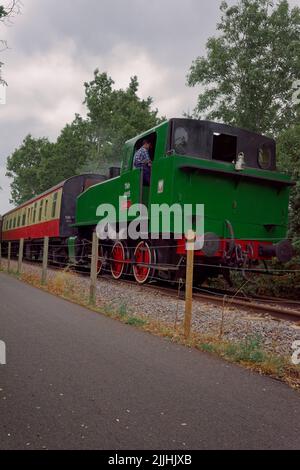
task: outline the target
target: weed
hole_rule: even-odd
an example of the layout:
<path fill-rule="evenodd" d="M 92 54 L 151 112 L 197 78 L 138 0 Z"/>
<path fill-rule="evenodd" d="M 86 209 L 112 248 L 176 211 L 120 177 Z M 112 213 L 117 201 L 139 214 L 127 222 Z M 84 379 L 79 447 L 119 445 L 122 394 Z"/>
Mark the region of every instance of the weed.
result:
<path fill-rule="evenodd" d="M 110 317 L 114 315 L 114 310 L 111 304 L 107 303 L 105 303 L 105 305 L 104 303 L 102 307 L 101 305 L 101 312 L 107 316 L 111 316 Z"/>
<path fill-rule="evenodd" d="M 199 346 L 199 350 L 200 348 L 203 352 L 207 352 L 211 353 L 215 352 L 216 349 L 214 345 L 213 344 L 205 343 L 200 343 Z"/>
<path fill-rule="evenodd" d="M 266 355 L 261 346 L 261 338 L 258 336 L 247 336 L 244 340 L 238 343 L 234 344 L 229 344 L 225 349 L 225 355 L 233 359 L 237 362 L 241 362 L 260 363 L 264 362 Z"/>
<path fill-rule="evenodd" d="M 118 316 L 122 319 L 123 319 L 128 316 L 128 309 L 127 304 L 122 303 L 119 307 L 118 312 Z"/>
<path fill-rule="evenodd" d="M 237 353 L 238 347 L 236 344 L 232 343 L 229 343 L 225 345 L 223 349 L 224 349 L 223 354 L 224 355 L 228 357 L 235 357 Z"/>
<path fill-rule="evenodd" d="M 138 317 L 130 317 L 126 320 L 126 324 L 132 326 L 141 327 L 145 325 L 146 323 L 147 322 L 143 319 Z"/>

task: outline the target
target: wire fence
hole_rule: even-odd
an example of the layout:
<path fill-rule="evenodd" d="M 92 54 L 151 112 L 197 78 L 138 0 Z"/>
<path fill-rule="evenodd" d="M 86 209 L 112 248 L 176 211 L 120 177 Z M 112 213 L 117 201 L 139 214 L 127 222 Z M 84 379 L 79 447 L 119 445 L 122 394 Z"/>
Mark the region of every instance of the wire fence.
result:
<path fill-rule="evenodd" d="M 249 272 L 265 274 L 270 274 L 270 271 L 265 268 L 241 266 L 226 265 L 221 261 L 214 263 L 202 262 L 198 260 L 194 262 L 194 268 L 207 268 L 218 269 L 241 272 Z M 63 262 L 68 258 L 69 244 L 62 242 L 55 242 L 51 241 L 51 249 L 49 253 L 49 260 L 55 259 L 61 264 L 72 265 L 72 262 Z M 3 258 L 7 258 L 10 250 L 11 258 L 18 257 L 20 241 L 14 242 L 2 243 L 2 248 L 0 253 Z M 43 256 L 44 245 L 45 241 L 33 241 L 31 244 L 31 249 L 30 258 L 37 260 L 41 260 Z M 136 265 L 135 256 L 136 246 L 127 246 L 125 243 L 126 251 L 128 254 L 125 264 Z M 86 257 L 91 259 L 92 247 L 92 241 L 85 239 L 76 243 L 76 251 L 79 252 L 81 248 L 85 248 L 90 247 L 89 251 Z M 150 252 L 155 252 L 158 250 L 173 249 L 177 249 L 177 245 L 175 244 L 169 244 L 149 246 Z M 289 273 L 299 273 L 300 269 L 285 269 L 272 266 L 271 274 Z M 159 261 L 159 268 L 171 269 L 178 268 L 180 261 L 175 263 Z M 106 243 L 99 241 L 99 249 L 106 249 L 111 252 L 114 246 L 114 242 Z M 103 256 L 99 255 L 99 260 L 105 260 L 108 264 L 116 261 L 110 254 Z M 23 254 L 24 259 L 28 258 L 25 250 Z"/>
<path fill-rule="evenodd" d="M 29 258 L 31 261 L 42 262 L 41 284 L 47 284 L 47 272 L 49 267 L 59 269 L 68 269 L 75 268 L 79 269 L 82 268 L 75 263 L 69 263 L 67 252 L 61 253 L 68 248 L 68 244 L 64 243 L 58 244 L 52 243 L 49 248 L 49 238 L 46 237 L 42 242 L 32 243 L 30 247 L 29 253 L 23 239 L 16 243 L 8 242 L 6 245 L 0 244 L 0 268 L 3 268 L 3 260 L 6 259 L 7 263 L 6 268 L 8 272 L 11 271 L 11 262 L 16 259 L 17 261 L 17 273 L 21 275 L 23 267 L 23 260 Z M 111 256 L 106 258 L 99 256 L 99 249 L 103 250 L 104 244 L 99 245 L 99 241 L 95 232 L 93 233 L 93 241 L 85 240 L 76 245 L 76 249 L 88 247 L 87 253 L 85 255 L 88 261 L 87 265 L 81 267 L 88 269 L 90 277 L 90 288 L 89 303 L 94 306 L 96 302 L 96 288 L 97 278 L 100 270 L 104 274 L 112 274 L 112 267 L 114 263 L 120 264 L 120 261 L 115 259 Z M 154 268 L 146 263 L 139 263 L 134 261 L 134 252 L 135 248 L 131 246 L 131 259 L 123 262 L 121 261 L 121 265 L 134 266 L 139 266 L 151 270 Z M 186 267 L 187 276 L 191 277 L 193 274 L 193 266 L 190 265 Z M 191 316 L 191 306 L 186 302 L 185 316 Z M 181 279 L 178 284 L 178 297 L 184 284 Z M 191 326 L 184 331 L 187 337 L 191 334 Z M 105 244 L 105 248 L 113 249 L 112 244 Z M 178 265 L 165 264 L 169 269 Z M 159 280 L 159 277 L 151 276 L 151 282 L 155 279 Z M 166 283 L 171 281 L 166 279 Z M 162 248 L 166 248 L 165 244 Z M 173 286 L 175 281 L 172 281 Z"/>

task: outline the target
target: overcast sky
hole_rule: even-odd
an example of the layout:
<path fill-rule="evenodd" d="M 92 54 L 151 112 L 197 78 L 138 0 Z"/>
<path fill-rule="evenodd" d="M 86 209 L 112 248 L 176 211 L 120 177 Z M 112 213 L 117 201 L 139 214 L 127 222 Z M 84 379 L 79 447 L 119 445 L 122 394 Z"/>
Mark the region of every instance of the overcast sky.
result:
<path fill-rule="evenodd" d="M 6 62 L 2 72 L 9 85 L 7 92 L 7 104 L 0 106 L 0 200 L 0 214 L 8 211 L 10 194 L 9 181 L 5 176 L 6 158 L 22 141 L 29 132 L 35 137 L 44 136 L 55 139 L 62 127 L 73 119 L 75 113 L 85 113 L 82 104 L 84 92 L 83 83 L 91 79 L 95 68 L 107 72 L 114 79 L 117 87 L 127 87 L 131 76 L 137 75 L 140 83 L 140 97 L 152 96 L 160 113 L 170 117 L 179 116 L 195 107 L 198 90 L 186 87 L 186 75 L 193 60 L 204 52 L 207 38 L 215 33 L 221 0 L 140 0 L 23 0 L 22 14 L 15 19 L 12 27 L 0 26 L 0 38 L 7 38 L 10 49 L 1 55 L 1 61 Z M 291 5 L 300 5 L 300 0 L 290 0 Z"/>

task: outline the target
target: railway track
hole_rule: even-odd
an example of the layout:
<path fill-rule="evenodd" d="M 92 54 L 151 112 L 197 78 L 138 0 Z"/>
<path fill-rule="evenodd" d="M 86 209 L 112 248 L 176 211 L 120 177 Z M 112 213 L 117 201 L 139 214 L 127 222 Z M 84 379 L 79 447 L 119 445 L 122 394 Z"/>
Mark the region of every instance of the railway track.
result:
<path fill-rule="evenodd" d="M 245 298 L 245 300 L 226 295 L 220 297 L 196 293 L 194 295 L 196 299 L 200 299 L 214 302 L 215 303 L 221 304 L 225 307 L 241 307 L 248 311 L 250 310 L 262 314 L 278 319 L 286 320 L 298 323 L 298 321 L 300 325 L 300 305 L 299 309 L 291 308 L 282 305 L 278 305 L 275 298 L 271 299 L 261 299 L 259 300 L 255 298 Z"/>
<path fill-rule="evenodd" d="M 210 293 L 200 293 L 195 291 L 193 295 L 194 300 L 196 301 L 221 305 L 225 307 L 242 307 L 246 312 L 253 311 L 260 314 L 281 320 L 285 320 L 300 324 L 300 302 L 288 299 L 277 299 L 273 297 L 265 297 L 261 296 L 253 297 L 237 297 L 233 291 L 223 291 L 221 295 L 219 290 L 207 290 L 212 292 Z M 155 283 L 150 283 L 139 287 L 142 289 L 146 289 L 153 290 L 172 297 L 184 299 L 184 285 L 181 290 L 175 288 L 163 286 Z M 118 283 L 120 282 L 131 285 L 138 285 L 133 281 L 124 279 L 116 281 L 106 274 L 102 278 Z M 299 308 L 288 308 L 287 305 L 295 305 Z M 282 303 L 278 304 L 278 300 Z"/>
<path fill-rule="evenodd" d="M 265 296 L 252 296 L 238 295 L 232 290 L 226 290 L 211 288 L 195 288 L 193 296 L 194 300 L 198 302 L 209 303 L 228 308 L 242 308 L 246 313 L 255 312 L 261 315 L 268 317 L 300 324 L 300 301 L 288 299 Z M 130 279 L 124 279 L 116 280 L 107 274 L 102 274 L 99 278 L 105 279 L 117 284 L 124 284 L 137 286 L 144 290 L 152 290 L 171 297 L 176 298 L 184 299 L 185 293 L 183 283 L 180 290 L 177 285 L 170 287 L 156 281 L 151 283 L 139 286 L 136 282 Z M 69 269 L 77 274 L 85 276 L 90 276 L 87 271 L 75 269 L 70 266 Z M 38 261 L 24 261 L 24 264 L 37 266 Z M 57 266 L 49 266 L 49 268 L 62 271 L 64 269 Z"/>

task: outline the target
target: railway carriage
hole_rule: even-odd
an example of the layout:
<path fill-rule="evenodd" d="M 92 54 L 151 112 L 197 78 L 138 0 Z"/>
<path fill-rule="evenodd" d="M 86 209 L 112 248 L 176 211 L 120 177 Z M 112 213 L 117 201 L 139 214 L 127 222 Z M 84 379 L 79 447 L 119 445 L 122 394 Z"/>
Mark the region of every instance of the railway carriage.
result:
<path fill-rule="evenodd" d="M 78 195 L 92 185 L 103 181 L 106 177 L 96 174 L 88 174 L 73 177 L 51 188 L 45 192 L 4 215 L 2 222 L 2 244 L 5 247 L 9 241 L 12 245 L 12 255 L 16 256 L 18 252 L 19 239 L 24 239 L 24 255 L 26 259 L 33 260 L 41 259 L 43 240 L 44 237 L 49 237 L 50 241 L 50 257 L 52 261 L 59 262 L 66 262 L 68 257 L 67 248 L 67 239 L 76 233 L 76 229 L 71 226 L 75 219 L 75 215 L 76 199 Z"/>

